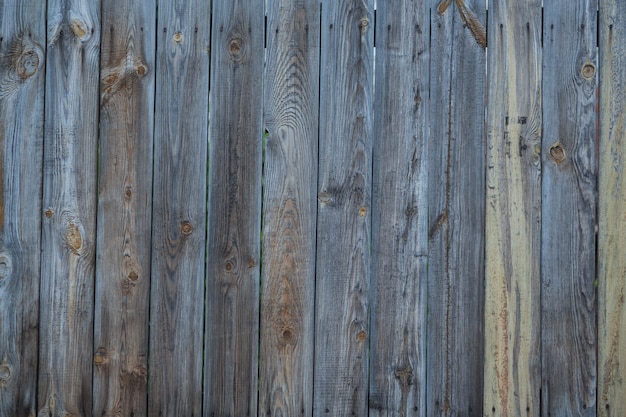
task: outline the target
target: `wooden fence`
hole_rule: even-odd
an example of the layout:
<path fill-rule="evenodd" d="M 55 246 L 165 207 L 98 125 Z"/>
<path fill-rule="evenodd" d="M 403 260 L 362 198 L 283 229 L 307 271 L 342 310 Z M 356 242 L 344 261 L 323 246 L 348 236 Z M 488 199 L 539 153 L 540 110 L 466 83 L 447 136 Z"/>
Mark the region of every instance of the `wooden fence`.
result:
<path fill-rule="evenodd" d="M 626 416 L 626 173 L 626 1 L 611 0 L 488 0 L 415 0 L 361 0 L 131 0 L 0 0 L 0 417 L 43 416 L 235 416 Z"/>

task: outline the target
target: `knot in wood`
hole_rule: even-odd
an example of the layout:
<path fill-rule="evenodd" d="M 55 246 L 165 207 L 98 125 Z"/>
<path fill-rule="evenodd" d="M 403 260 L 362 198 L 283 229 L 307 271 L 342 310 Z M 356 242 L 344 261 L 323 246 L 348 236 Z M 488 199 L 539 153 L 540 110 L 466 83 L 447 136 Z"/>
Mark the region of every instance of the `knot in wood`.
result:
<path fill-rule="evenodd" d="M 183 40 L 183 36 L 181 32 L 176 32 L 173 36 L 173 41 L 176 43 L 181 43 Z"/>
<path fill-rule="evenodd" d="M 29 78 L 33 76 L 37 71 L 39 67 L 40 63 L 40 59 L 39 55 L 35 49 L 25 50 L 17 59 L 16 64 L 16 71 L 19 77 L 24 80 Z"/>
<path fill-rule="evenodd" d="M 11 274 L 12 268 L 12 263 L 10 257 L 5 254 L 0 254 L 0 280 L 1 280 L 7 277 Z"/>
<path fill-rule="evenodd" d="M 588 80 L 594 77 L 595 73 L 595 66 L 591 63 L 587 63 L 583 66 L 582 70 L 582 74 L 584 78 Z"/>
<path fill-rule="evenodd" d="M 183 235 L 189 235 L 192 233 L 193 229 L 192 224 L 188 221 L 183 221 L 181 224 L 181 231 Z"/>
<path fill-rule="evenodd" d="M 9 366 L 7 362 L 0 364 L 0 383 L 4 383 L 8 381 L 11 378 L 12 374 L 12 370 L 10 366 Z"/>
<path fill-rule="evenodd" d="M 46 218 L 51 218 L 53 215 L 53 211 L 51 209 L 47 209 L 44 214 Z"/>
<path fill-rule="evenodd" d="M 562 163 L 566 160 L 566 155 L 565 150 L 561 142 L 559 140 L 558 142 L 551 146 L 549 150 L 549 154 L 552 160 L 558 165 Z"/>
<path fill-rule="evenodd" d="M 78 227 L 75 224 L 71 223 L 67 226 L 66 233 L 66 241 L 69 248 L 75 255 L 79 255 L 79 251 L 82 246 L 82 238 L 81 233 Z"/>
<path fill-rule="evenodd" d="M 91 31 L 86 23 L 81 19 L 77 18 L 73 18 L 70 22 L 71 29 L 74 34 L 83 42 L 87 41 L 90 37 Z"/>
<path fill-rule="evenodd" d="M 361 32 L 365 32 L 366 31 L 368 26 L 369 26 L 369 22 L 368 18 L 365 17 L 360 20 L 359 26 L 361 30 Z"/>
<path fill-rule="evenodd" d="M 94 355 L 94 363 L 96 366 L 100 366 L 106 363 L 107 355 L 107 349 L 103 347 L 99 347 Z"/>
<path fill-rule="evenodd" d="M 363 330 L 359 332 L 356 337 L 357 342 L 361 342 L 360 343 L 364 342 L 367 338 L 367 333 Z"/>

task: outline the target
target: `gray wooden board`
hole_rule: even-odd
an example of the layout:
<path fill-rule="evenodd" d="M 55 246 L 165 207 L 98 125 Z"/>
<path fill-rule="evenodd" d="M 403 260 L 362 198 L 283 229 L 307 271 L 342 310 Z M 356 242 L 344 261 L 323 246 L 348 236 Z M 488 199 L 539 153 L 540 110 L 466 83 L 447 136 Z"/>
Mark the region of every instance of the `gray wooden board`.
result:
<path fill-rule="evenodd" d="M 94 286 L 98 117 L 98 92 L 100 47 L 100 1 L 79 1 L 49 0 L 47 6 L 47 36 L 43 211 L 43 224 L 41 278 L 39 388 L 39 415 L 52 416 L 87 416 L 92 414 L 93 313 Z"/>
<path fill-rule="evenodd" d="M 605 0 L 599 3 L 599 80 L 600 154 L 599 158 L 598 265 L 598 400 L 598 416 L 606 417 L 626 415 L 626 331 L 626 311 L 624 303 L 626 268 L 626 172 L 624 165 L 626 150 L 626 66 L 623 61 L 626 54 L 626 2 L 618 0 Z"/>
<path fill-rule="evenodd" d="M 268 132 L 264 163 L 263 242 L 261 320 L 261 342 L 259 382 L 259 416 L 285 416 L 310 415 L 312 410 L 313 378 L 315 260 L 315 232 L 317 201 L 318 105 L 319 77 L 319 28 L 320 8 L 317 0 L 298 1 L 274 0 L 268 2 L 267 56 L 264 101 L 265 127 Z"/>
<path fill-rule="evenodd" d="M 257 416 L 260 266 L 262 127 L 264 40 L 264 0 L 235 0 L 230 2 L 218 1 L 213 3 L 213 30 L 211 54 L 210 126 L 209 130 L 210 150 L 208 229 L 205 356 L 205 416 Z"/>
<path fill-rule="evenodd" d="M 210 3 L 199 0 L 180 3 L 173 1 L 159 1 L 158 8 L 154 150 L 153 218 L 152 243 L 148 394 L 148 416 L 200 416 L 202 412 L 202 391 L 204 280 L 205 273 L 208 89 L 210 21 Z"/>
<path fill-rule="evenodd" d="M 541 87 L 541 0 L 500 0 L 489 3 L 489 24 L 487 58 L 487 85 L 488 91 L 487 122 L 486 218 L 485 311 L 484 414 L 491 416 L 539 416 L 541 374 L 540 341 L 541 190 L 541 142 L 542 138 Z"/>
<path fill-rule="evenodd" d="M 429 192 L 428 325 L 428 355 L 427 372 L 428 378 L 427 408 L 430 415 L 453 416 L 483 416 L 484 294 L 485 160 L 485 49 L 474 37 L 461 14 L 466 12 L 453 2 L 445 9 L 438 10 L 441 0 L 431 2 L 432 34 L 430 94 Z M 485 4 L 479 1 L 468 1 L 463 4 L 484 29 L 486 21 Z"/>
<path fill-rule="evenodd" d="M 370 261 L 371 173 L 373 90 L 373 0 L 351 0 L 347 1 L 323 1 L 322 6 L 321 33 L 320 122 L 316 283 L 314 416 L 367 416 L 368 378 L 368 308 Z"/>
<path fill-rule="evenodd" d="M 147 415 L 148 329 L 149 312 L 152 185 L 153 126 L 156 40 L 156 2 L 105 1 L 102 6 L 102 25 L 100 93 L 100 143 L 96 275 L 94 330 L 94 356 L 93 415 Z"/>
<path fill-rule="evenodd" d="M 18 417 L 34 415 L 36 411 L 40 253 L 43 131 L 44 111 L 45 9 L 21 0 L 0 0 L 0 366 L 0 417 Z"/>
<path fill-rule="evenodd" d="M 596 67 L 597 61 L 596 32 L 597 0 L 578 0 L 566 2 L 545 2 L 544 8 L 543 101 L 543 117 L 542 236 L 541 270 L 542 340 L 542 415 L 596 416 L 596 300 L 594 282 L 595 278 L 596 164 L 596 99 L 597 86 Z"/>
<path fill-rule="evenodd" d="M 430 28 L 428 3 L 403 0 L 379 2 L 376 17 L 376 90 L 374 101 L 372 220 L 371 318 L 369 416 L 426 416 L 426 309 L 428 218 L 428 118 L 429 33 Z"/>

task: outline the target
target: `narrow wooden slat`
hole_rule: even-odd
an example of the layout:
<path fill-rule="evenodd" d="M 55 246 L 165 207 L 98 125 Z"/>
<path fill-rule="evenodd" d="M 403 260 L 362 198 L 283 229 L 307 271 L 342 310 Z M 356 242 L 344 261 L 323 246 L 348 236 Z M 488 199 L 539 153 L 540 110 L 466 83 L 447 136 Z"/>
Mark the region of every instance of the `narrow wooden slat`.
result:
<path fill-rule="evenodd" d="M 543 115 L 544 124 L 542 158 L 543 162 L 542 201 L 541 304 L 542 310 L 542 415 L 596 416 L 596 302 L 594 282 L 595 278 L 596 162 L 596 84 L 595 67 L 597 58 L 596 37 L 597 0 L 578 0 L 565 2 L 544 2 Z"/>
<path fill-rule="evenodd" d="M 486 268 L 484 414 L 491 416 L 540 416 L 540 307 L 541 159 L 542 116 L 541 111 L 541 2 L 537 0 L 500 0 L 489 3 L 489 30 L 487 60 L 488 99 L 487 116 Z"/>
<path fill-rule="evenodd" d="M 95 247 L 98 117 L 98 99 L 100 24 L 100 1 L 80 1 L 48 0 L 47 37 L 43 215 L 40 328 L 39 387 L 39 414 L 49 416 L 87 416 L 92 414 L 93 315 Z"/>
<path fill-rule="evenodd" d="M 209 177 L 208 258 L 205 360 L 205 416 L 257 416 L 259 317 L 260 265 L 262 128 L 264 37 L 264 0 L 234 0 L 213 2 L 213 31 L 211 52 L 210 163 Z"/>
<path fill-rule="evenodd" d="M 426 416 L 426 311 L 428 208 L 427 196 L 428 176 L 428 130 L 429 6 L 426 2 L 394 0 L 379 3 L 376 16 L 377 47 L 376 52 L 376 91 L 374 105 L 372 230 L 372 287 L 369 410 L 369 416 Z"/>
<path fill-rule="evenodd" d="M 599 3 L 600 16 L 599 27 L 599 47 L 600 114 L 599 175 L 598 290 L 598 415 L 602 417 L 626 416 L 626 331 L 626 310 L 624 303 L 626 268 L 626 181 L 624 161 L 626 154 L 626 68 L 624 61 L 626 50 L 626 2 L 615 0 L 604 0 Z"/>
<path fill-rule="evenodd" d="M 259 416 L 287 416 L 310 415 L 312 408 L 313 379 L 315 257 L 315 243 L 318 131 L 319 51 L 319 4 L 317 0 L 292 1 L 274 0 L 268 2 L 267 56 L 264 100 L 265 126 L 269 133 L 266 144 L 264 168 L 263 241 L 261 320 L 261 344 L 259 382 Z"/>
<path fill-rule="evenodd" d="M 314 416 L 367 416 L 368 376 L 368 301 L 370 266 L 371 171 L 373 80 L 373 0 L 350 0 L 346 1 L 326 1 L 322 2 L 321 37 L 320 121 L 316 286 Z"/>
<path fill-rule="evenodd" d="M 150 271 L 153 131 L 156 10 L 156 2 L 111 1 L 105 0 L 102 9 L 102 25 L 104 33 L 101 46 L 100 117 L 100 167 L 99 183 L 94 340 L 94 416 L 121 415 L 144 416 L 147 412 L 147 378 Z"/>
<path fill-rule="evenodd" d="M 210 2 L 195 0 L 182 3 L 171 0 L 158 2 L 157 52 L 154 143 L 153 213 L 151 277 L 148 395 L 148 416 L 200 416 L 202 412 L 203 313 L 206 229 L 206 195 L 209 45 L 210 31 Z"/>
<path fill-rule="evenodd" d="M 428 198 L 429 205 L 428 310 L 428 361 L 427 365 L 428 385 L 427 408 L 431 416 L 483 416 L 484 301 L 485 155 L 485 48 L 476 35 L 485 31 L 485 1 L 465 1 L 462 8 L 453 1 L 447 8 L 436 11 L 441 1 L 432 1 L 432 35 L 430 95 L 429 191 Z M 476 34 L 466 24 L 466 17 L 476 22 Z"/>
<path fill-rule="evenodd" d="M 36 411 L 38 328 L 40 257 L 43 128 L 44 108 L 45 10 L 27 1 L 15 0 L 0 1 L 0 102 L 0 417 L 18 417 L 34 415 Z"/>

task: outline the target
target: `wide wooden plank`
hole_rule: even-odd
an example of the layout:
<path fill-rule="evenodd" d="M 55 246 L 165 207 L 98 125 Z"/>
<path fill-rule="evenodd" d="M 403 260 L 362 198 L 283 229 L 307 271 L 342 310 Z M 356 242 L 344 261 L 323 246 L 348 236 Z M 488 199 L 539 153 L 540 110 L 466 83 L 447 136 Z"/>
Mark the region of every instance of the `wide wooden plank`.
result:
<path fill-rule="evenodd" d="M 489 3 L 489 22 L 487 62 L 488 98 L 487 119 L 486 260 L 484 413 L 493 416 L 540 416 L 540 316 L 541 150 L 542 124 L 541 101 L 541 0 L 500 0 Z"/>
<path fill-rule="evenodd" d="M 95 368 L 93 392 L 94 400 L 93 415 L 147 415 L 148 330 L 149 312 L 151 228 L 152 210 L 152 169 L 154 109 L 156 2 L 113 1 L 105 0 L 102 6 L 102 25 L 104 33 L 101 44 L 100 119 L 100 162 L 97 236 L 96 283 L 94 327 Z"/>
<path fill-rule="evenodd" d="M 376 15 L 376 91 L 374 99 L 373 176 L 371 215 L 372 223 L 371 318 L 369 416 L 426 416 L 426 316 L 428 209 L 427 193 L 428 179 L 428 133 L 429 5 L 425 2 L 394 0 L 379 3 Z"/>
<path fill-rule="evenodd" d="M 34 415 L 36 411 L 40 255 L 43 129 L 44 111 L 45 9 L 23 0 L 0 0 L 0 230 L 0 417 L 17 417 Z"/>
<path fill-rule="evenodd" d="M 43 224 L 41 278 L 39 387 L 39 414 L 49 416 L 87 416 L 92 414 L 93 313 L 97 179 L 98 100 L 100 28 L 100 1 L 85 1 L 48 0 L 47 9 L 47 40 L 43 212 Z"/>
<path fill-rule="evenodd" d="M 349 0 L 345 1 L 326 1 L 322 2 L 321 37 L 320 119 L 316 287 L 314 416 L 366 416 L 368 407 L 368 303 L 370 264 L 371 172 L 373 89 L 373 0 Z"/>
<path fill-rule="evenodd" d="M 599 117 L 600 138 L 599 149 L 598 265 L 598 407 L 598 416 L 606 417 L 626 415 L 626 310 L 624 302 L 626 267 L 626 179 L 624 161 L 626 154 L 626 66 L 624 62 L 626 55 L 626 3 L 618 0 L 604 0 L 599 3 L 599 86 L 600 90 Z"/>
<path fill-rule="evenodd" d="M 205 358 L 205 416 L 257 416 L 259 317 L 262 148 L 263 130 L 262 126 L 264 41 L 264 0 L 235 0 L 213 2 L 213 30 L 211 54 L 210 128 L 209 133 L 210 146 L 208 243 L 207 258 L 208 262 Z"/>
<path fill-rule="evenodd" d="M 485 31 L 486 13 L 484 1 L 451 2 L 447 7 L 441 0 L 431 1 L 432 34 L 430 97 L 429 190 L 428 249 L 428 354 L 427 363 L 428 387 L 427 407 L 429 415 L 456 416 L 483 416 L 484 301 L 485 155 Z M 475 26 L 467 25 L 470 20 Z"/>
<path fill-rule="evenodd" d="M 200 0 L 189 1 L 184 4 L 172 0 L 158 2 L 154 152 L 153 213 L 151 279 L 148 396 L 148 416 L 201 416 L 202 408 L 203 325 L 206 227 L 207 147 L 210 17 L 210 3 Z"/>
<path fill-rule="evenodd" d="M 265 127 L 268 131 L 264 163 L 263 242 L 261 320 L 262 324 L 259 381 L 259 416 L 287 416 L 308 415 L 312 412 L 313 378 L 315 260 L 315 239 L 318 155 L 319 27 L 320 9 L 318 0 L 291 1 L 287 0 L 272 0 L 267 3 L 267 56 L 264 99 Z"/>
<path fill-rule="evenodd" d="M 542 321 L 542 415 L 596 416 L 596 303 L 595 290 L 596 162 L 596 92 L 597 80 L 595 69 L 597 57 L 596 38 L 597 0 L 578 0 L 566 2 L 548 2 L 544 3 L 543 114 L 542 237 L 541 265 L 542 285 L 541 293 Z"/>

